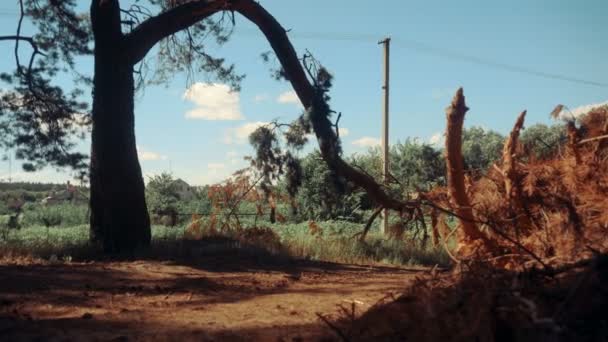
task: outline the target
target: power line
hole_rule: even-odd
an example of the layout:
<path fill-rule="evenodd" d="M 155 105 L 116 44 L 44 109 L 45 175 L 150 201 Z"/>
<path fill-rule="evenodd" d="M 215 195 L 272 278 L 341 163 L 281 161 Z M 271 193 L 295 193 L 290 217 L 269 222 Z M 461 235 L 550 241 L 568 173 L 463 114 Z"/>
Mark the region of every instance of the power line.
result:
<path fill-rule="evenodd" d="M 464 54 L 446 49 L 436 47 L 423 43 L 417 41 L 397 38 L 391 36 L 392 42 L 399 47 L 445 58 L 463 61 L 469 63 L 516 73 L 525 74 L 538 77 L 562 81 L 599 87 L 608 88 L 608 83 L 605 83 L 577 78 L 565 75 L 537 70 L 531 68 L 514 65 Z M 371 43 L 376 42 L 379 35 L 363 34 L 331 33 L 290 32 L 289 35 L 296 38 L 333 41 L 342 41 L 365 42 Z"/>
<path fill-rule="evenodd" d="M 506 71 L 530 75 L 538 77 L 575 83 L 595 86 L 604 88 L 608 88 L 608 83 L 587 80 L 560 74 L 550 73 L 529 68 L 485 59 L 448 50 L 434 47 L 426 44 L 409 40 L 403 40 L 397 39 L 395 42 L 403 48 L 407 48 L 434 55 L 441 57 L 455 59 L 478 65 L 500 69 Z"/>
<path fill-rule="evenodd" d="M 463 61 L 468 63 L 497 69 L 510 72 L 529 75 L 537 77 L 605 88 L 608 88 L 608 83 L 606 83 L 583 79 L 561 74 L 547 72 L 525 67 L 482 58 L 432 46 L 418 41 L 396 38 L 392 36 L 393 43 L 398 47 L 412 50 L 444 58 Z M 304 39 L 327 41 L 365 42 L 369 43 L 376 42 L 380 35 L 368 34 L 339 33 L 333 32 L 322 33 L 318 32 L 289 32 L 289 35 L 295 38 Z M 259 32 L 254 30 L 239 30 L 234 33 L 248 35 L 259 34 Z M 19 13 L 0 10 L 0 16 L 9 16 L 16 15 Z"/>

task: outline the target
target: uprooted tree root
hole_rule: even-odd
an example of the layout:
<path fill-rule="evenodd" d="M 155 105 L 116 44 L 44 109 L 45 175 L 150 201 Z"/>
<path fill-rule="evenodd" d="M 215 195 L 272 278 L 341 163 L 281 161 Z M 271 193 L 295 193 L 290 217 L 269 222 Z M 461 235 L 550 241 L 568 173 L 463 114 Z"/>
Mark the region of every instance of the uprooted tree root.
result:
<path fill-rule="evenodd" d="M 578 125 L 573 122 L 566 123 L 568 138 L 565 148 L 548 160 L 536 160 L 525 153 L 518 140 L 524 121 L 525 112 L 521 114 L 505 144 L 502 161 L 497 162 L 484 176 L 468 181 L 460 168 L 459 135 L 452 131 L 461 129 L 458 120 L 462 120 L 466 109 L 460 89 L 448 111 L 448 189 L 435 189 L 423 196 L 430 202 L 433 233 L 437 242 L 445 246 L 456 265 L 452 274 L 423 277 L 402 296 L 380 303 L 357 319 L 343 315 L 330 322 L 342 340 L 490 341 L 604 341 L 608 335 L 608 262 L 608 241 L 605 237 L 608 225 L 608 107 L 596 109 L 580 119 Z M 445 220 L 449 214 L 459 219 L 459 228 L 448 233 Z M 453 232 L 457 233 L 458 249 L 449 251 L 446 241 Z M 450 120 L 455 109 L 460 108 L 461 115 L 456 122 Z"/>
<path fill-rule="evenodd" d="M 604 127 L 608 121 L 608 109 L 600 109 L 590 113 L 581 120 L 580 127 L 576 128 L 573 123 L 568 123 L 568 131 L 575 130 L 572 134 L 578 137 L 569 139 L 566 154 L 547 161 L 526 161 L 520 156 L 514 162 L 518 165 L 511 174 L 504 175 L 490 171 L 487 176 L 476 182 L 471 190 L 476 218 L 481 221 L 489 222 L 489 234 L 507 235 L 544 260 L 546 264 L 574 262 L 590 255 L 592 250 L 605 252 L 608 246 L 605 234 L 608 228 L 608 150 L 604 146 L 602 140 L 589 140 L 585 144 L 581 138 L 592 139 L 602 132 L 597 127 Z M 504 178 L 510 179 L 513 189 L 508 194 L 504 185 Z M 523 251 L 511 248 L 517 254 Z M 508 198 L 517 198 L 514 202 Z"/>
<path fill-rule="evenodd" d="M 494 265 L 513 270 L 521 270 L 526 261 L 544 268 L 577 261 L 592 256 L 592 251 L 607 252 L 608 242 L 604 237 L 608 229 L 608 154 L 606 131 L 608 126 L 608 108 L 598 108 L 580 119 L 578 126 L 573 122 L 568 122 L 565 127 L 569 137 L 565 147 L 550 160 L 537 160 L 531 155 L 526 154 L 518 139 L 524 123 L 525 110 L 519 117 L 505 144 L 502 160 L 493 165 L 485 175 L 467 182 L 467 178 L 462 169 L 462 156 L 458 147 L 461 142 L 458 133 L 467 108 L 460 89 L 448 110 L 448 125 L 446 149 L 448 184 L 446 189 L 438 188 L 424 195 L 437 208 L 441 208 L 443 215 L 438 215 L 436 208 L 432 213 L 434 231 L 439 227 L 450 213 L 459 219 L 457 258 L 473 260 L 488 259 L 498 260 Z"/>

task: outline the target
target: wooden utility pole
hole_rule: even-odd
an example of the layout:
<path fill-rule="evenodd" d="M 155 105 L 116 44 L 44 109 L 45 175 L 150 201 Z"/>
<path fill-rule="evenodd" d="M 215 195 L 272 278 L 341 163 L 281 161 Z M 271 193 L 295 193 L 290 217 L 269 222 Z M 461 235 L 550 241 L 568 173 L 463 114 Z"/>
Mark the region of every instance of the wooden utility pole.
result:
<path fill-rule="evenodd" d="M 385 185 L 388 185 L 389 179 L 389 100 L 389 65 L 390 41 L 390 37 L 388 37 L 378 43 L 384 45 L 384 82 L 382 87 L 384 96 L 383 103 L 382 130 L 382 139 L 383 175 L 383 180 Z M 389 211 L 385 208 L 383 215 L 381 228 L 382 234 L 387 234 L 389 225 Z"/>

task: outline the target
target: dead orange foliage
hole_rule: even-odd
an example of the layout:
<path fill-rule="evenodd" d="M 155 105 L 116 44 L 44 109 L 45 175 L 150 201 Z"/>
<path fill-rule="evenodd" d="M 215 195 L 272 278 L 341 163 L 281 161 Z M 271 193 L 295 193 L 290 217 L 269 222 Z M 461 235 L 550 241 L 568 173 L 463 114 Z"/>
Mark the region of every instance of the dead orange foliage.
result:
<path fill-rule="evenodd" d="M 460 257 L 493 258 L 509 255 L 513 256 L 503 265 L 509 267 L 519 267 L 529 262 L 533 263 L 558 264 L 572 262 L 591 255 L 593 251 L 604 252 L 608 250 L 608 242 L 604 237 L 608 229 L 608 139 L 604 136 L 608 130 L 608 108 L 599 108 L 582 117 L 579 123 L 567 122 L 565 129 L 569 137 L 566 148 L 549 160 L 539 161 L 524 154 L 513 152 L 523 150 L 517 141 L 517 135 L 524 122 L 521 115 L 514 129 L 517 133 L 513 133 L 506 142 L 505 157 L 479 179 L 473 181 L 467 192 L 470 199 L 474 220 L 486 237 L 500 244 L 498 248 L 480 255 L 480 249 L 461 233 L 459 252 Z M 436 189 L 427 196 L 445 207 L 457 210 L 447 199 L 447 189 Z"/>

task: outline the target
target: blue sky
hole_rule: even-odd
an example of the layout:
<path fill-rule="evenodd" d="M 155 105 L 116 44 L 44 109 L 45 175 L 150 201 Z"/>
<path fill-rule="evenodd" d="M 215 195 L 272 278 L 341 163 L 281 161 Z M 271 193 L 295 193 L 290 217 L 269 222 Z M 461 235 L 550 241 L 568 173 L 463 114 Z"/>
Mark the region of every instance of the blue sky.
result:
<path fill-rule="evenodd" d="M 443 133 L 445 121 L 444 110 L 457 87 L 463 86 L 470 110 L 466 120 L 466 126 L 478 125 L 506 133 L 520 111 L 528 109 L 527 125 L 539 122 L 550 123 L 549 112 L 560 102 L 575 110 L 576 107 L 608 101 L 608 86 L 600 87 L 507 70 L 511 66 L 538 72 L 608 84 L 608 44 L 608 27 L 605 23 L 608 2 L 599 0 L 581 2 L 567 1 L 402 1 L 319 1 L 260 0 L 262 4 L 289 30 L 292 42 L 301 55 L 307 48 L 334 74 L 335 80 L 331 95 L 333 108 L 342 113 L 343 144 L 347 153 L 363 152 L 380 137 L 382 50 L 377 41 L 391 35 L 391 142 L 417 137 L 427 141 Z M 246 134 L 257 124 L 279 118 L 288 121 L 298 116 L 302 109 L 293 99 L 289 83 L 274 81 L 259 55 L 269 49 L 268 44 L 249 22 L 237 15 L 235 33 L 228 43 L 220 47 L 210 44 L 210 51 L 236 64 L 239 72 L 247 74 L 239 94 L 230 94 L 222 84 L 209 84 L 207 75 L 197 75 L 191 88 L 184 75 L 177 75 L 169 84 L 147 88 L 136 101 L 136 133 L 144 174 L 149 175 L 169 171 L 193 184 L 217 182 L 244 165 L 242 157 L 252 152 L 246 142 Z M 71 176 L 51 169 L 32 174 L 21 173 L 19 163 L 13 163 L 13 179 L 63 182 Z M 0 34 L 14 33 L 16 1 L 5 0 L 0 3 Z M 10 53 L 0 60 L 0 70 L 8 70 L 14 66 Z M 0 161 L 0 178 L 7 178 L 8 164 Z M 81 70 L 90 72 L 93 63 L 83 60 Z M 4 52 L 13 46 L 3 43 Z M 86 141 L 81 149 L 89 150 Z M 89 3 L 82 0 L 83 9 Z"/>

